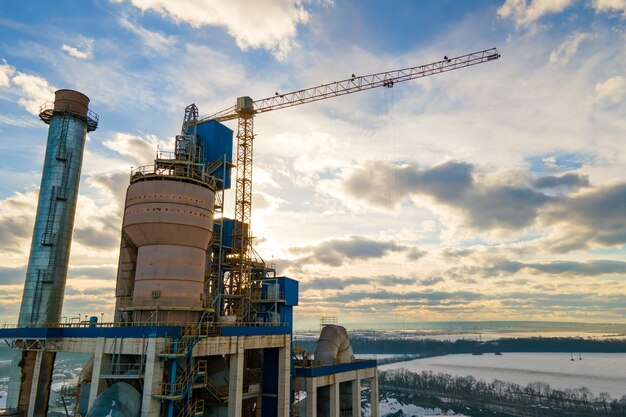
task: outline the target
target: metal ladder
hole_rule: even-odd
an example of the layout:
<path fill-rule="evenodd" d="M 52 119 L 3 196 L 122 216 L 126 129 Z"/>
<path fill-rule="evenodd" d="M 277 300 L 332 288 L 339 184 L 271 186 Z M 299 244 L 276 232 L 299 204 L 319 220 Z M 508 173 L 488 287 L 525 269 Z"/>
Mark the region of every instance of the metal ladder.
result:
<path fill-rule="evenodd" d="M 56 159 L 60 161 L 65 161 L 67 156 L 66 154 L 67 148 L 67 139 L 69 128 L 69 121 L 71 117 L 69 114 L 64 114 L 62 123 L 61 130 L 59 137 L 59 141 L 57 149 Z"/>

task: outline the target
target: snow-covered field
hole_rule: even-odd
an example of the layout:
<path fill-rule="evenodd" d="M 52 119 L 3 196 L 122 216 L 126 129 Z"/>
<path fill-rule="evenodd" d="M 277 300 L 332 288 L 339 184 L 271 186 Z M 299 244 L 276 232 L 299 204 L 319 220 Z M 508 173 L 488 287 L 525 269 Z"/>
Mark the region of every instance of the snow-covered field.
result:
<path fill-rule="evenodd" d="M 596 332 L 572 331 L 532 331 L 488 332 L 470 332 L 437 334 L 416 334 L 409 332 L 402 332 L 390 333 L 385 336 L 390 337 L 399 337 L 407 339 L 427 339 L 455 341 L 461 339 L 466 339 L 488 341 L 504 338 L 529 338 L 533 337 L 554 338 L 561 338 L 608 339 L 622 339 L 626 338 L 626 334 L 618 333 Z"/>
<path fill-rule="evenodd" d="M 461 339 L 488 341 L 504 338 L 528 338 L 532 337 L 555 338 L 578 338 L 603 340 L 610 339 L 626 339 L 626 332 L 618 331 L 613 332 L 609 331 L 554 330 L 513 330 L 509 331 L 499 330 L 489 330 L 477 331 L 470 329 L 462 331 L 449 331 L 443 332 L 407 330 L 379 330 L 373 331 L 355 330 L 349 331 L 351 337 L 367 337 L 379 339 L 395 339 L 399 338 L 409 340 L 422 340 L 426 339 L 455 341 Z M 295 342 L 307 340 L 317 340 L 319 337 L 319 332 L 309 332 L 301 331 L 296 333 Z"/>
<path fill-rule="evenodd" d="M 430 409 L 417 406 L 413 404 L 403 404 L 392 398 L 385 398 L 379 404 L 379 416 L 385 416 L 389 414 L 395 413 L 401 409 L 405 415 L 412 416 L 426 417 L 433 416 L 447 416 L 466 417 L 461 414 L 456 414 L 449 410 L 444 411 L 438 408 Z M 369 402 L 363 409 L 365 417 L 371 416 L 371 411 Z"/>
<path fill-rule="evenodd" d="M 406 355 L 396 354 L 356 354 L 353 356 L 357 359 L 386 359 L 404 356 Z"/>
<path fill-rule="evenodd" d="M 464 376 L 470 375 L 489 382 L 495 379 L 526 385 L 531 382 L 539 381 L 547 383 L 554 389 L 559 389 L 587 387 L 596 395 L 602 392 L 608 392 L 614 399 L 626 394 L 626 353 L 583 353 L 581 361 L 575 353 L 573 362 L 569 353 L 504 353 L 501 357 L 492 354 L 476 355 L 465 354 L 441 356 L 379 366 L 379 370 L 405 369 L 415 372 L 429 371 Z"/>

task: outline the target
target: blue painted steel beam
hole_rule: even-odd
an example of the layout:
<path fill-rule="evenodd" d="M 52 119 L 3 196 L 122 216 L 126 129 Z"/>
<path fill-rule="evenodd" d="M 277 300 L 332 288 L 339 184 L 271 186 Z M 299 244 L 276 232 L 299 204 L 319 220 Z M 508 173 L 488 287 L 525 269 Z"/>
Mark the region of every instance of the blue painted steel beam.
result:
<path fill-rule="evenodd" d="M 317 367 L 295 367 L 295 376 L 308 378 L 329 375 L 344 372 L 362 369 L 373 368 L 377 367 L 377 360 L 360 360 L 355 362 Z"/>
<path fill-rule="evenodd" d="M 221 328 L 221 336 L 245 336 L 268 335 L 276 335 L 291 334 L 291 330 L 289 326 L 284 326 L 278 325 L 274 326 L 266 325 L 261 326 L 225 326 Z"/>
<path fill-rule="evenodd" d="M 77 338 L 96 338 L 100 337 L 111 338 L 130 338 L 145 337 L 149 338 L 162 337 L 178 337 L 181 333 L 181 326 L 129 326 L 127 327 L 95 327 L 73 328 L 46 328 L 48 327 L 26 328 L 0 329 L 0 339 L 55 339 L 72 337 Z"/>

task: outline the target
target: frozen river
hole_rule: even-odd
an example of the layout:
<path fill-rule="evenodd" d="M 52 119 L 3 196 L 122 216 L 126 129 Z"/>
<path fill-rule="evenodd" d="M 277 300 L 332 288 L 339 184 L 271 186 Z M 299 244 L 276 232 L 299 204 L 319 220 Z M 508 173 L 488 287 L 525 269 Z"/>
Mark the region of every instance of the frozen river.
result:
<path fill-rule="evenodd" d="M 471 375 L 478 379 L 490 382 L 495 379 L 525 385 L 531 382 L 539 381 L 547 383 L 554 389 L 559 389 L 587 387 L 596 395 L 602 392 L 608 392 L 614 399 L 626 394 L 626 353 L 583 353 L 581 361 L 575 353 L 573 362 L 569 353 L 505 353 L 501 356 L 490 354 L 478 355 L 462 354 L 441 356 L 379 366 L 379 370 L 405 369 L 415 372 L 429 371 L 461 376 Z"/>

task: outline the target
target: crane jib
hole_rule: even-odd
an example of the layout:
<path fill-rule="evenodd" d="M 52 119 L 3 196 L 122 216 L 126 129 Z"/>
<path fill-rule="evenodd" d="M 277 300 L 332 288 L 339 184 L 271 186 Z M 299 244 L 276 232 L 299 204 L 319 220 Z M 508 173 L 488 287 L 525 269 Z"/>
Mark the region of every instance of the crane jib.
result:
<path fill-rule="evenodd" d="M 495 47 L 485 50 L 450 58 L 444 55 L 444 59 L 429 64 L 367 75 L 363 76 L 355 76 L 339 81 L 281 94 L 277 92 L 274 96 L 252 101 L 253 113 L 261 113 L 347 94 L 379 87 L 392 87 L 397 83 L 433 75 L 499 59 L 500 55 Z M 198 121 L 201 122 L 211 120 L 224 121 L 237 119 L 240 115 L 236 106 L 232 106 L 219 112 Z"/>

